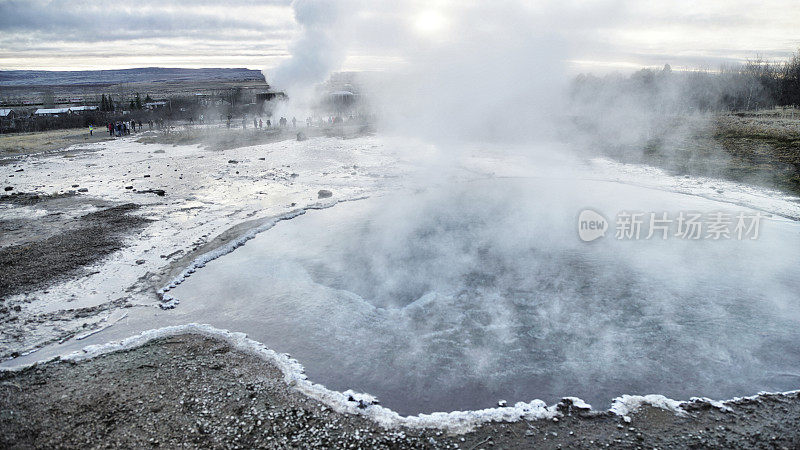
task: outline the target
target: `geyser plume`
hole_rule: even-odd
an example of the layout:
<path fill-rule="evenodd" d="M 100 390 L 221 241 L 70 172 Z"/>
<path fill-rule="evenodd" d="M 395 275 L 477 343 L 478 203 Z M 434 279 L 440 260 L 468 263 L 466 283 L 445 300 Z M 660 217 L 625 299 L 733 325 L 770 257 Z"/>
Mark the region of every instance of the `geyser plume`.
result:
<path fill-rule="evenodd" d="M 348 39 L 342 13 L 347 10 L 347 2 L 335 2 L 320 0 L 293 0 L 292 5 L 295 20 L 299 28 L 296 37 L 289 46 L 290 57 L 273 71 L 265 75 L 275 87 L 286 92 L 292 103 L 290 109 L 307 111 L 314 99 L 312 97 L 314 87 L 328 78 L 332 72 L 339 70 L 346 57 Z"/>
<path fill-rule="evenodd" d="M 483 3 L 479 2 L 361 1 L 330 2 L 297 0 L 292 3 L 298 28 L 296 36 L 289 48 L 290 57 L 266 76 L 276 89 L 285 90 L 293 102 L 308 103 L 314 86 L 328 79 L 331 73 L 344 69 L 348 58 L 371 57 L 392 60 L 396 63 L 370 71 L 363 77 L 364 93 L 378 114 L 381 130 L 438 141 L 539 139 L 553 129 L 548 120 L 558 114 L 568 82 L 565 64 L 578 36 L 585 40 L 587 19 L 597 15 L 598 6 L 567 6 L 551 1 L 530 5 L 523 2 Z"/>

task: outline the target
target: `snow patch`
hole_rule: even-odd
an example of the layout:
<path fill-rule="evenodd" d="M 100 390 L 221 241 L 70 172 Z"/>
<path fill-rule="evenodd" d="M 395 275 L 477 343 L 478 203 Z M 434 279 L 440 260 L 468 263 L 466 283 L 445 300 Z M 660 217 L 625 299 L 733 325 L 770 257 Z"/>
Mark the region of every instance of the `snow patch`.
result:
<path fill-rule="evenodd" d="M 638 395 L 623 395 L 614 399 L 610 408 L 610 412 L 623 417 L 628 416 L 639 409 L 643 406 L 647 405 L 667 410 L 672 411 L 677 415 L 685 415 L 686 411 L 681 408 L 682 402 L 670 399 L 662 395 L 652 394 L 642 396 Z"/>

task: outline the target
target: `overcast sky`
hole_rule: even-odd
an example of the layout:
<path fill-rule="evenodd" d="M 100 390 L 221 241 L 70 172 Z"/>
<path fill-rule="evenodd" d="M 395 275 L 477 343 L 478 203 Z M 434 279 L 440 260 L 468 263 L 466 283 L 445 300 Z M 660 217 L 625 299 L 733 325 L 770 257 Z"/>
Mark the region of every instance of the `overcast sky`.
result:
<path fill-rule="evenodd" d="M 85 0 L 0 0 L 0 69 L 102 69 L 150 66 L 183 67 L 243 67 L 270 70 L 289 56 L 292 41 L 302 32 L 291 3 L 283 0 L 135 0 L 131 1 Z M 514 10 L 521 7 L 540 15 L 543 21 L 559 24 L 550 30 L 571 44 L 563 57 L 575 70 L 603 72 L 669 64 L 676 68 L 716 68 L 719 64 L 740 61 L 758 54 L 768 59 L 784 59 L 800 47 L 800 6 L 796 0 L 700 0 L 686 1 L 576 0 L 519 2 L 492 0 L 492 8 Z M 326 36 L 347 41 L 341 70 L 381 70 L 403 63 L 410 49 L 458 38 L 458 32 L 487 25 L 480 14 L 463 14 L 470 2 L 422 0 L 376 1 L 343 0 L 338 17 L 327 25 L 345 29 Z M 495 23 L 497 33 L 520 33 L 517 23 L 505 28 Z"/>

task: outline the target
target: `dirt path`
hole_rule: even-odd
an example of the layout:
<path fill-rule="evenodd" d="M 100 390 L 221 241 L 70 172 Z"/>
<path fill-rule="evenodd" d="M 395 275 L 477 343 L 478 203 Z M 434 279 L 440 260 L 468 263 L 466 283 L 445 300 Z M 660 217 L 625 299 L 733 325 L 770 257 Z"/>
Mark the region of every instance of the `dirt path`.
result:
<path fill-rule="evenodd" d="M 108 354 L 78 363 L 50 362 L 21 371 L 0 373 L 0 447 L 9 448 L 189 447 L 194 448 L 603 448 L 798 448 L 800 444 L 800 398 L 796 395 L 765 396 L 733 403 L 728 413 L 701 402 L 687 406 L 685 416 L 647 406 L 630 415 L 630 423 L 611 413 L 585 413 L 566 401 L 559 405 L 561 417 L 558 421 L 545 420 L 486 424 L 467 434 L 450 434 L 437 430 L 384 429 L 361 416 L 340 414 L 286 386 L 278 368 L 254 356 L 231 349 L 227 343 L 203 336 L 189 334 L 152 341 L 135 349 Z"/>

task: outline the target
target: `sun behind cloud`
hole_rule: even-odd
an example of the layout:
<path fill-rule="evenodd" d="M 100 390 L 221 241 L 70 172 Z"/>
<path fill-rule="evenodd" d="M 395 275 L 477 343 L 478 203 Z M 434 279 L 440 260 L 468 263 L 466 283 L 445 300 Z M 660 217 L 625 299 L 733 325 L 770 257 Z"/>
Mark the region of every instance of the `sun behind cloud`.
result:
<path fill-rule="evenodd" d="M 414 29 L 419 33 L 425 35 L 433 35 L 440 34 L 447 29 L 448 21 L 441 13 L 435 10 L 425 10 L 415 16 L 413 21 Z"/>

